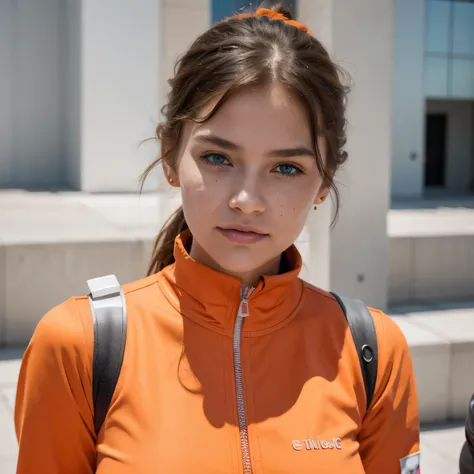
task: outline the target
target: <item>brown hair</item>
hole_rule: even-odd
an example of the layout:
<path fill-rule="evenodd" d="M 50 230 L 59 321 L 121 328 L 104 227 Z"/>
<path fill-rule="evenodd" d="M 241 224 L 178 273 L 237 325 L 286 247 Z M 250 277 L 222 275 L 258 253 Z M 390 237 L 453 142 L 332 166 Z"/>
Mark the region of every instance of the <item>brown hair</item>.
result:
<path fill-rule="evenodd" d="M 196 39 L 189 49 L 176 63 L 174 77 L 167 82 L 171 87 L 166 105 L 161 109 L 165 121 L 157 126 L 156 137 L 161 141 L 164 153 L 147 168 L 142 176 L 142 184 L 150 172 L 162 160 L 172 167 L 176 156 L 181 132 L 186 121 L 204 122 L 213 116 L 231 95 L 248 85 L 263 85 L 277 82 L 287 86 L 297 93 L 308 112 L 317 158 L 317 164 L 326 185 L 332 187 L 336 198 L 336 217 L 339 206 L 339 196 L 333 180 L 335 172 L 346 161 L 347 153 L 343 150 L 346 140 L 345 121 L 345 108 L 348 89 L 341 82 L 339 69 L 330 58 L 326 50 L 318 40 L 304 31 L 279 20 L 271 19 L 266 16 L 250 16 L 243 18 L 230 18 L 216 24 Z M 156 239 L 148 274 L 156 273 L 174 261 L 173 252 L 175 238 L 182 231 L 188 228 L 182 206 L 166 222 Z M 323 136 L 327 144 L 327 157 L 324 165 L 317 143 L 318 136 Z M 199 119 L 199 111 L 214 98 L 218 102 L 208 116 Z M 292 15 L 288 8 L 282 5 L 271 7 L 291 21 Z"/>

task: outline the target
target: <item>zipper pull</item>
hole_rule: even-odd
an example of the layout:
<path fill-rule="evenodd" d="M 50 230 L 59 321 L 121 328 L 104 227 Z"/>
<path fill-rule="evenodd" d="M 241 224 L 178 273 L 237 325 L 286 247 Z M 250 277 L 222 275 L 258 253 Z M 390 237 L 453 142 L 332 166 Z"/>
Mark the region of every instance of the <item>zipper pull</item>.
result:
<path fill-rule="evenodd" d="M 248 302 L 247 298 L 245 298 L 241 300 L 238 313 L 238 316 L 244 318 L 249 316 L 248 303 Z"/>
<path fill-rule="evenodd" d="M 238 316 L 244 318 L 249 316 L 249 308 L 248 299 L 253 290 L 253 288 L 244 287 L 243 286 L 242 291 L 241 299 L 238 312 Z"/>

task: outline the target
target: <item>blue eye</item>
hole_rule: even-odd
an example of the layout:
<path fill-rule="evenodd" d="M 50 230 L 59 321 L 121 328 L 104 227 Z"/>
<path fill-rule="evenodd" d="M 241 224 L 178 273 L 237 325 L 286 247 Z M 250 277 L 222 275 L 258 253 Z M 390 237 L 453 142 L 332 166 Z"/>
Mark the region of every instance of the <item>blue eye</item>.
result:
<path fill-rule="evenodd" d="M 202 159 L 208 163 L 213 166 L 223 166 L 227 164 L 228 163 L 228 159 L 223 155 L 216 153 L 209 153 L 202 156 Z"/>
<path fill-rule="evenodd" d="M 299 174 L 303 173 L 302 172 L 299 168 L 293 165 L 289 164 L 281 164 L 277 166 L 276 166 L 275 170 L 285 176 L 289 176 Z"/>

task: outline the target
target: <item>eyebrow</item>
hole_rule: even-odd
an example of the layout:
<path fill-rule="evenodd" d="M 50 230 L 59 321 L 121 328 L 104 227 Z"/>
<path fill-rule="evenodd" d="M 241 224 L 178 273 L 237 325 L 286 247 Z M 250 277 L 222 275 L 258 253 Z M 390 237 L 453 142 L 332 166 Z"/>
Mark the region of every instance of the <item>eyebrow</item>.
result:
<path fill-rule="evenodd" d="M 314 151 L 304 146 L 297 146 L 299 147 L 271 150 L 267 155 L 273 157 L 286 158 L 300 156 L 308 156 L 315 157 Z M 213 135 L 199 135 L 195 137 L 197 141 L 207 144 L 212 144 L 229 151 L 240 151 L 242 147 L 226 139 Z"/>

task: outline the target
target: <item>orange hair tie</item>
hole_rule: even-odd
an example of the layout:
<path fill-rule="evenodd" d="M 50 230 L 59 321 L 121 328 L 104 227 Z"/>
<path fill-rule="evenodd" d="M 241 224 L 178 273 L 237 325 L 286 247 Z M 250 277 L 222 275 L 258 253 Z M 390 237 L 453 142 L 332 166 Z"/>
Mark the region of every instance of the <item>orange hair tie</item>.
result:
<path fill-rule="evenodd" d="M 261 17 L 265 16 L 273 20 L 282 20 L 287 24 L 295 27 L 302 30 L 310 35 L 312 34 L 307 26 L 299 22 L 294 20 L 290 20 L 282 14 L 272 10 L 264 8 L 258 8 L 255 14 L 245 13 L 236 15 L 231 17 L 230 19 L 242 19 L 254 16 L 255 17 Z"/>

